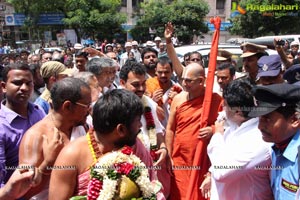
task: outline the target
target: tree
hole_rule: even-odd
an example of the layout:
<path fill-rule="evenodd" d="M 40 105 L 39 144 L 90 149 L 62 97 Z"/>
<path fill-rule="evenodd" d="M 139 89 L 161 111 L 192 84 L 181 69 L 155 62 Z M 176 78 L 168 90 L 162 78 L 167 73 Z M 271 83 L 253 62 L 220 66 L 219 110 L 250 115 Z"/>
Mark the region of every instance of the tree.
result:
<path fill-rule="evenodd" d="M 37 24 L 39 16 L 41 13 L 50 12 L 62 12 L 63 7 L 65 2 L 61 1 L 57 1 L 39 0 L 21 0 L 23 1 L 15 0 L 7 0 L 8 3 L 12 4 L 17 14 L 18 13 L 23 13 L 25 16 L 24 26 L 20 28 L 29 33 L 29 40 L 38 38 L 38 30 L 39 28 Z"/>
<path fill-rule="evenodd" d="M 230 19 L 233 25 L 229 30 L 231 34 L 235 34 L 240 35 L 244 37 L 251 38 L 266 35 L 293 34 L 298 33 L 300 27 L 298 14 L 298 10 L 290 11 L 281 10 L 271 11 L 254 11 L 249 9 L 249 5 L 257 5 L 261 6 L 274 5 L 294 5 L 298 4 L 299 8 L 300 8 L 299 2 L 287 0 L 283 1 L 284 0 L 243 0 L 238 4 L 247 11 L 245 14 L 241 14 L 235 17 Z M 292 16 L 296 14 L 298 16 Z"/>
<path fill-rule="evenodd" d="M 75 29 L 79 37 L 87 36 L 91 36 L 93 37 L 97 35 L 103 39 L 105 37 L 109 39 L 113 37 L 115 33 L 122 31 L 121 24 L 126 22 L 126 15 L 119 12 L 121 3 L 120 0 L 79 0 L 66 0 L 65 10 L 66 12 L 66 17 L 64 20 L 65 24 L 70 26 Z"/>
<path fill-rule="evenodd" d="M 141 8 L 137 14 L 138 18 L 137 24 L 131 31 L 131 33 L 136 40 L 154 39 L 150 37 L 149 28 L 156 30 L 156 35 L 163 37 L 164 26 L 169 20 L 175 25 L 176 29 L 176 34 L 180 41 L 184 43 L 190 43 L 194 34 L 199 35 L 208 31 L 207 27 L 203 20 L 206 15 L 207 15 L 209 10 L 208 5 L 205 1 L 201 0 L 188 0 L 174 1 L 170 2 L 166 0 L 149 0 L 141 4 Z"/>
<path fill-rule="evenodd" d="M 63 20 L 65 27 L 72 28 L 76 30 L 79 41 L 81 37 L 90 37 L 94 38 L 97 34 L 102 37 L 113 37 L 113 34 L 122 31 L 121 24 L 126 22 L 126 14 L 120 13 L 121 1 L 119 0 L 51 0 L 53 1 L 45 0 L 8 0 L 15 8 L 16 12 L 24 13 L 26 17 L 25 24 L 31 30 L 41 28 L 37 26 L 38 17 L 41 13 L 54 12 L 58 12 L 62 13 L 66 16 Z"/>

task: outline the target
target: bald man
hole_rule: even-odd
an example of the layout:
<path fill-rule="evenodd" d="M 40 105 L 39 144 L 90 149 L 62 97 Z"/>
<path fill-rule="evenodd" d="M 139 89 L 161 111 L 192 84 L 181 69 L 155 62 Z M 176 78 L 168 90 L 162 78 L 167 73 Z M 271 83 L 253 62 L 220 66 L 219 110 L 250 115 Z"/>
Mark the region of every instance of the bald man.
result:
<path fill-rule="evenodd" d="M 222 99 L 219 95 L 214 93 L 212 99 L 211 111 L 208 122 L 208 126 L 200 129 L 200 122 L 205 91 L 205 75 L 203 67 L 197 63 L 191 63 L 184 69 L 182 78 L 183 82 L 184 91 L 174 97 L 174 99 L 171 105 L 171 109 L 166 132 L 166 145 L 168 149 L 169 156 L 172 166 L 172 170 L 174 174 L 171 181 L 171 185 L 172 191 L 170 199 L 185 199 L 187 191 L 187 186 L 191 174 L 191 170 L 200 170 L 200 181 L 204 178 L 204 173 L 208 170 L 209 164 L 209 160 L 206 152 L 207 146 L 213 132 L 213 125 L 216 119 L 221 106 Z M 196 147 L 199 141 L 202 141 L 203 154 L 201 156 L 201 164 L 195 168 L 192 167 Z"/>

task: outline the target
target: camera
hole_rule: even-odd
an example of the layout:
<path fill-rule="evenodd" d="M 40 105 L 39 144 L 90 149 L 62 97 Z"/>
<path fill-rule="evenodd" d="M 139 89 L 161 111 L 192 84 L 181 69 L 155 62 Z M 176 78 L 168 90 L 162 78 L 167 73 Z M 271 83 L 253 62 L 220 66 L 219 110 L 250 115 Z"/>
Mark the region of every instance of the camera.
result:
<path fill-rule="evenodd" d="M 276 45 L 280 46 L 284 46 L 285 45 L 285 41 L 284 40 L 280 40 L 276 42 Z"/>

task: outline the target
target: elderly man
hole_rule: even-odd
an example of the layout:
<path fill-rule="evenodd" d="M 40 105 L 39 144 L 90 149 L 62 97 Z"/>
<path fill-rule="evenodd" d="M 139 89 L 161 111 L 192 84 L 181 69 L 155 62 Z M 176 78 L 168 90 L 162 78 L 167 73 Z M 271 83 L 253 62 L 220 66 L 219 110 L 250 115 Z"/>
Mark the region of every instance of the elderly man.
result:
<path fill-rule="evenodd" d="M 258 86 L 254 92 L 256 107 L 249 114 L 249 116 L 255 117 L 259 116 L 259 122 L 258 127 L 261 131 L 263 140 L 267 142 L 274 143 L 272 147 L 271 184 L 275 200 L 295 200 L 297 191 L 299 188 L 299 162 L 300 130 L 300 118 L 299 114 L 300 108 L 300 86 L 283 83 L 281 84 L 276 84 L 265 86 Z"/>
<path fill-rule="evenodd" d="M 2 101 L 0 112 L 0 183 L 2 187 L 5 184 L 13 172 L 16 166 L 18 166 L 19 158 L 18 153 L 21 140 L 25 132 L 32 126 L 43 118 L 45 114 L 38 106 L 29 102 L 30 96 L 33 90 L 33 76 L 28 65 L 26 64 L 13 64 L 4 68 L 3 75 L 3 81 L 2 83 L 3 91 L 6 95 L 6 99 Z"/>
<path fill-rule="evenodd" d="M 88 61 L 87 66 L 87 71 L 91 72 L 92 73 L 97 77 L 100 88 L 101 86 L 102 92 L 103 93 L 116 88 L 118 87 L 114 84 L 114 82 L 116 75 L 117 69 L 116 71 L 117 65 L 117 63 L 113 60 L 109 58 L 105 57 L 101 57 L 99 58 L 95 57 Z"/>
<path fill-rule="evenodd" d="M 200 181 L 202 181 L 205 172 L 209 167 L 209 161 L 206 150 L 209 139 L 213 133 L 213 128 L 212 126 L 217 118 L 218 113 L 221 109 L 222 98 L 217 94 L 213 93 L 210 115 L 208 118 L 208 126 L 200 129 L 200 124 L 199 120 L 202 114 L 202 109 L 205 91 L 205 75 L 203 67 L 197 63 L 191 63 L 186 68 L 182 76 L 184 91 L 174 97 L 172 104 L 168 123 L 166 131 L 166 143 L 173 170 L 174 176 L 171 177 L 171 186 L 172 190 L 171 195 L 171 199 L 185 199 L 187 191 L 187 183 L 189 182 L 189 178 L 192 170 L 185 168 L 193 166 L 193 160 L 195 155 L 197 143 L 201 140 L 204 153 L 201 156 L 201 162 L 199 168 L 201 168 L 200 175 Z"/>
<path fill-rule="evenodd" d="M 138 48 L 138 42 L 136 41 L 132 41 L 132 50 L 130 50 L 134 53 L 134 57 L 137 62 L 140 62 L 141 60 L 141 54 Z"/>
<path fill-rule="evenodd" d="M 46 117 L 28 130 L 25 134 L 20 145 L 19 158 L 19 163 L 23 163 L 36 166 L 37 168 L 34 180 L 36 184 L 26 193 L 25 197 L 29 198 L 35 195 L 35 198 L 40 199 L 44 199 L 48 197 L 48 187 L 53 165 L 61 149 L 68 144 L 70 140 L 74 139 L 77 137 L 72 133 L 75 127 L 86 124 L 85 123 L 91 107 L 91 90 L 89 85 L 79 79 L 71 78 L 66 78 L 55 83 L 51 90 L 51 96 L 53 108 Z"/>
<path fill-rule="evenodd" d="M 125 52 L 120 55 L 120 63 L 121 67 L 123 66 L 129 57 L 129 53 L 131 52 L 132 48 L 132 43 L 130 42 L 126 42 L 125 45 Z"/>

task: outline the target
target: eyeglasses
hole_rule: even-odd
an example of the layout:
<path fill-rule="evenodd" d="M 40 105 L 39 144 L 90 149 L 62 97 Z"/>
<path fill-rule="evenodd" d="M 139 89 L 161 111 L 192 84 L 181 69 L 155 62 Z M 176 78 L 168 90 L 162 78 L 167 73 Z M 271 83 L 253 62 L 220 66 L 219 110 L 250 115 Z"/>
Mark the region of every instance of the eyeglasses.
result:
<path fill-rule="evenodd" d="M 89 109 L 91 107 L 92 103 L 86 104 L 88 105 L 77 102 L 73 103 L 80 106 L 81 106 L 87 109 Z"/>

